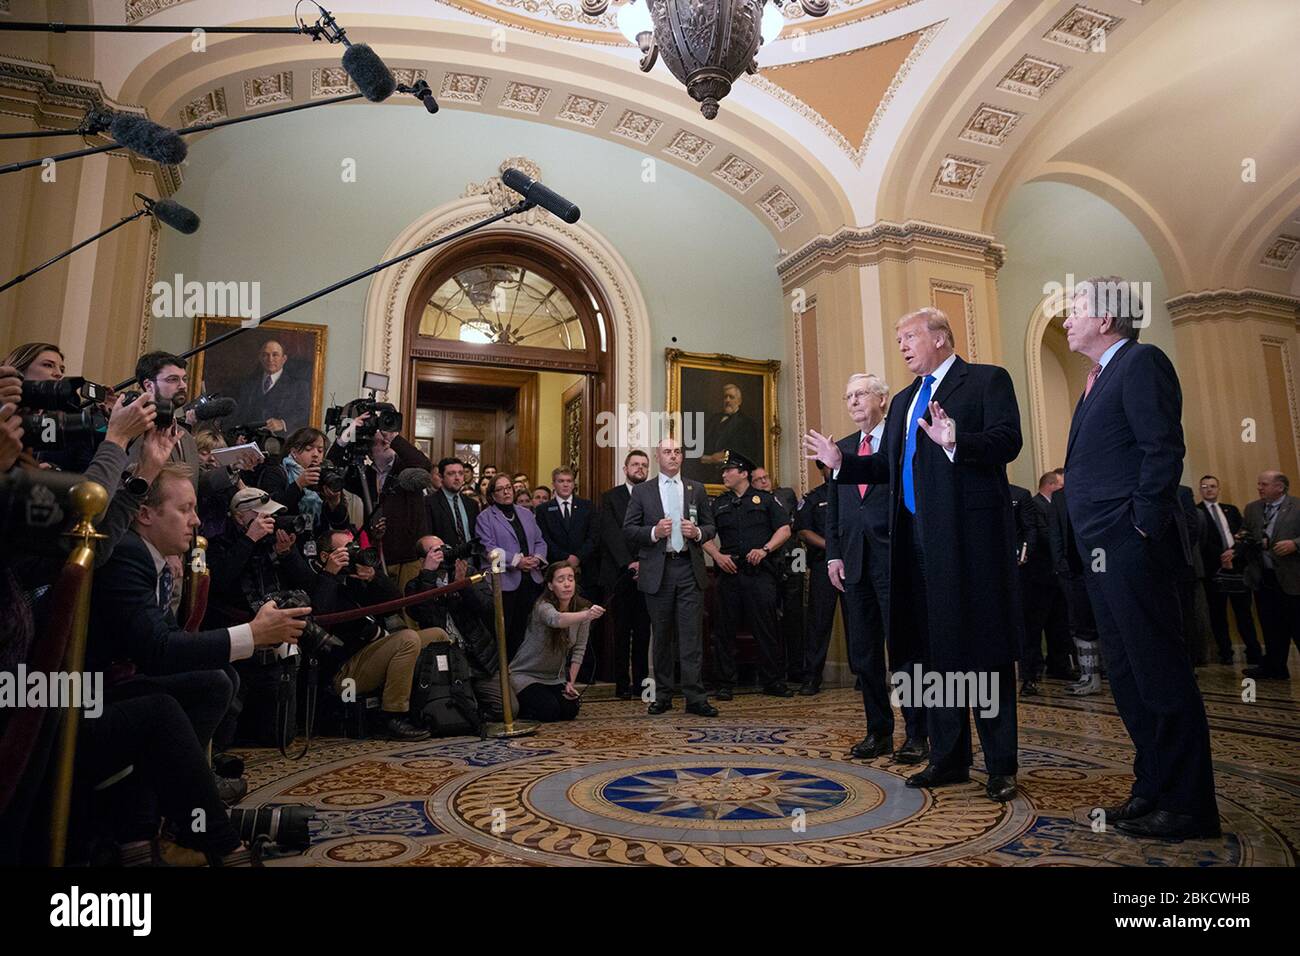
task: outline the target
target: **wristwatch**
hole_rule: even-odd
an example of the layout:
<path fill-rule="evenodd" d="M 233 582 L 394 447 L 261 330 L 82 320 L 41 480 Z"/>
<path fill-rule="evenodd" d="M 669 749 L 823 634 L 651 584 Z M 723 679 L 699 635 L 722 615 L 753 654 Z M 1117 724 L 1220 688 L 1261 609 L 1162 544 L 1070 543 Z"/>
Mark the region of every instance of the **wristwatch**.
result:
<path fill-rule="evenodd" d="M 765 544 L 761 549 L 764 553 L 770 554 L 771 550 L 769 546 Z"/>

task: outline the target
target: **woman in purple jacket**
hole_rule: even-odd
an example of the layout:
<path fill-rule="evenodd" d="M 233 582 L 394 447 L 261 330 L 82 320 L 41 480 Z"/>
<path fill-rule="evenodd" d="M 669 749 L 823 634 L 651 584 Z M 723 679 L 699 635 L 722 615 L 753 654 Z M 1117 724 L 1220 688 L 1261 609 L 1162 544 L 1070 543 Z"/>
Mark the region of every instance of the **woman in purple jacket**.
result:
<path fill-rule="evenodd" d="M 509 475 L 502 474 L 495 477 L 490 486 L 491 505 L 480 512 L 476 524 L 476 534 L 488 552 L 499 547 L 504 553 L 505 572 L 502 577 L 503 601 L 508 654 L 512 658 L 522 643 L 529 615 L 537 596 L 541 593 L 547 548 L 535 518 L 529 510 L 515 505 L 513 484 Z"/>

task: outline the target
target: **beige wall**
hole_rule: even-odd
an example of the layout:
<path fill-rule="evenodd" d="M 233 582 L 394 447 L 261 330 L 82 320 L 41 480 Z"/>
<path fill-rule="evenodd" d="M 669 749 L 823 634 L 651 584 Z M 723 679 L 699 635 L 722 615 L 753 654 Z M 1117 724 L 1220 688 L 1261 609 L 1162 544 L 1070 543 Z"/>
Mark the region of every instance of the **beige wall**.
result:
<path fill-rule="evenodd" d="M 551 484 L 550 476 L 553 469 L 567 463 L 562 462 L 563 392 L 573 384 L 582 380 L 584 376 L 570 373 L 554 373 L 538 373 L 539 383 L 538 470 L 538 474 L 529 476 L 532 485 Z M 604 491 L 604 487 L 596 490 L 579 485 L 579 496 L 590 498 Z"/>

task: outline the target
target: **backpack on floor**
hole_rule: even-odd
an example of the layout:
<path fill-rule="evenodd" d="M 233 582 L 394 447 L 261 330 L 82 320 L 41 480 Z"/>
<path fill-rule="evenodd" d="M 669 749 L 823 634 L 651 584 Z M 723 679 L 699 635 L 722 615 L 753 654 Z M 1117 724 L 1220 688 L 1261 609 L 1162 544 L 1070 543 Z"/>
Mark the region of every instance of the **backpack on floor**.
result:
<path fill-rule="evenodd" d="M 462 649 L 452 642 L 434 642 L 424 648 L 417 662 L 412 683 L 409 717 L 415 723 L 426 728 L 436 737 L 470 735 L 480 735 L 482 727 L 476 698 L 472 689 L 470 665 Z"/>

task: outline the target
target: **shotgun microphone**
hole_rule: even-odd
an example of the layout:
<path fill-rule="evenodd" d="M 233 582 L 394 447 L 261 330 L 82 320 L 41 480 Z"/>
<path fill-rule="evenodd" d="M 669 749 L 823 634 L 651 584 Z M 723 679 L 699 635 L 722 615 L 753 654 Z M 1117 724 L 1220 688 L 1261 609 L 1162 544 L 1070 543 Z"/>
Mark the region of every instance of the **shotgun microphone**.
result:
<path fill-rule="evenodd" d="M 501 179 L 504 184 L 521 195 L 527 201 L 548 210 L 566 223 L 576 223 L 580 217 L 579 207 L 528 176 L 517 168 L 507 168 L 501 175 Z"/>

